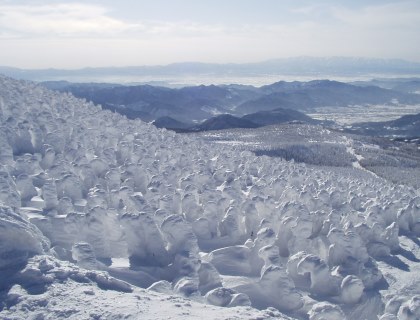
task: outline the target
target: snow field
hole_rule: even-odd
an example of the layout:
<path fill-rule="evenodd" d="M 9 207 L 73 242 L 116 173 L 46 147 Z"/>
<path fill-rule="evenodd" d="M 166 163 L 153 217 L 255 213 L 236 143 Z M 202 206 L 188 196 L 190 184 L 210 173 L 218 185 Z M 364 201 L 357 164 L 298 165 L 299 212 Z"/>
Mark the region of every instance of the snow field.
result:
<path fill-rule="evenodd" d="M 10 318 L 29 315 L 35 318 L 38 311 L 45 318 L 90 318 L 96 314 L 82 314 L 76 307 L 81 300 L 84 310 L 103 308 L 100 299 L 93 301 L 90 296 L 102 297 L 105 311 L 95 317 L 122 318 L 144 313 L 151 318 L 202 316 L 195 301 L 222 307 L 240 308 L 235 311 L 225 311 L 205 305 L 211 317 L 262 317 L 308 319 L 354 319 L 358 317 L 369 319 L 416 319 L 420 311 L 418 286 L 395 288 L 390 279 L 417 267 L 418 250 L 409 256 L 400 239 L 418 244 L 420 234 L 420 196 L 418 190 L 405 186 L 397 186 L 375 176 L 360 176 L 319 169 L 264 156 L 259 157 L 231 146 L 212 146 L 201 140 L 159 129 L 143 122 L 130 120 L 68 95 L 55 93 L 30 83 L 0 77 L 0 203 L 0 267 L 3 273 L 0 284 L 0 317 Z M 159 307 L 162 292 L 183 303 L 164 303 L 171 312 L 180 304 L 180 313 L 170 315 Z M 67 293 L 62 290 L 65 284 L 74 289 L 65 311 Z M 230 281 L 228 286 L 223 285 L 225 277 L 244 277 L 247 281 Z M 134 302 L 143 296 L 153 301 L 150 307 Z M 120 313 L 114 303 L 127 303 L 129 311 Z M 129 262 L 129 267 L 111 263 L 116 260 Z M 402 301 L 391 300 L 403 290 Z M 59 307 L 51 307 L 53 300 Z"/>

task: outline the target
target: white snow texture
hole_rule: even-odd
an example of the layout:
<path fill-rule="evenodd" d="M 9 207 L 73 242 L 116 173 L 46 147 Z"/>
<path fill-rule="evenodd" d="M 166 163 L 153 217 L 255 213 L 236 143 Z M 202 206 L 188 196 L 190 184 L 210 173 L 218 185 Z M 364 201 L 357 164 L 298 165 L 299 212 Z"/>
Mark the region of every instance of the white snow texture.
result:
<path fill-rule="evenodd" d="M 420 233 L 420 192 L 407 186 L 398 186 L 354 168 L 354 174 L 296 163 L 236 150 L 234 146 L 210 145 L 200 139 L 159 129 L 139 120 L 131 120 L 69 95 L 53 92 L 31 83 L 0 76 L 0 319 L 171 319 L 205 318 L 222 319 L 420 319 L 419 237 Z"/>

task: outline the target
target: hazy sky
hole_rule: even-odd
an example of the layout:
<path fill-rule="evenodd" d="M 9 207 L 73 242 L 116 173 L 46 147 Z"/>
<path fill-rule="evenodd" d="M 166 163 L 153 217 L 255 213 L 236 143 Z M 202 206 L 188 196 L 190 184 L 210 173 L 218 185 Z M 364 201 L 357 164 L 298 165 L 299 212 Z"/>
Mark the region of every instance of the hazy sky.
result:
<path fill-rule="evenodd" d="M 344 1 L 320 0 L 316 1 L 280 0 L 104 0 L 63 1 L 59 0 L 0 0 L 0 65 L 27 68 L 76 68 L 88 66 L 117 66 L 162 64 L 190 61 L 215 62 L 252 62 L 294 56 L 345 56 L 399 58 L 420 62 L 420 1 L 354 0 Z"/>

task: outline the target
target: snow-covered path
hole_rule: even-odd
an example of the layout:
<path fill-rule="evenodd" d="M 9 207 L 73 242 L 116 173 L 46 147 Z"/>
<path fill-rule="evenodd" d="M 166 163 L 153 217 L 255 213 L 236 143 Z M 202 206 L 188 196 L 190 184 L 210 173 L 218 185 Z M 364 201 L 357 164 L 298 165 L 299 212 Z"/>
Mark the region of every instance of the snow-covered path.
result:
<path fill-rule="evenodd" d="M 344 136 L 343 139 L 344 137 L 346 148 L 346 152 L 355 157 L 356 159 L 356 161 L 352 162 L 352 166 L 357 169 L 362 170 L 369 173 L 378 178 L 380 177 L 375 174 L 375 173 L 363 167 L 360 163 L 360 161 L 364 159 L 362 155 L 356 153 L 356 151 L 354 148 L 354 142 L 351 138 Z"/>

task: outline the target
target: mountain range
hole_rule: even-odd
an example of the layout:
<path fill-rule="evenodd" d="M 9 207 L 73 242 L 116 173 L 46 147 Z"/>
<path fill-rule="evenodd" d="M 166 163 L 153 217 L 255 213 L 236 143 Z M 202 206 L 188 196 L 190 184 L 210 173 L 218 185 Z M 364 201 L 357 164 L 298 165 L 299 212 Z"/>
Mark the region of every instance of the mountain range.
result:
<path fill-rule="evenodd" d="M 254 100 L 250 100 L 238 106 L 237 110 L 243 113 L 254 112 L 264 110 L 271 110 L 275 108 L 284 107 L 292 109 L 305 110 L 310 110 L 319 107 L 331 106 L 342 107 L 352 105 L 377 104 L 386 104 L 395 101 L 406 104 L 414 104 L 420 102 L 420 96 L 388 89 L 381 88 L 374 86 L 358 86 L 336 81 L 324 80 L 315 80 L 307 82 L 287 82 L 281 81 L 268 86 L 263 86 L 260 90 L 266 94 Z"/>
<path fill-rule="evenodd" d="M 261 62 L 236 64 L 232 63 L 224 64 L 189 62 L 157 66 L 138 66 L 85 68 L 72 70 L 54 69 L 43 69 L 33 70 L 8 67 L 0 67 L 0 73 L 22 79 L 40 81 L 70 79 L 85 79 L 112 77 L 128 78 L 140 76 L 206 76 L 210 75 L 236 77 L 266 75 L 301 75 L 317 76 L 321 75 L 328 76 L 357 76 L 370 74 L 415 75 L 420 75 L 420 63 L 396 59 L 386 59 L 343 57 L 296 57 L 290 58 L 275 59 Z"/>
<path fill-rule="evenodd" d="M 125 115 L 130 119 L 139 118 L 148 122 L 160 119 L 157 123 L 160 127 L 180 129 L 192 127 L 204 121 L 219 115 L 227 114 L 247 120 L 259 125 L 267 125 L 268 118 L 277 123 L 279 114 L 260 114 L 261 111 L 283 110 L 281 116 L 280 122 L 291 121 L 311 121 L 300 113 L 312 112 L 319 107 L 343 107 L 355 105 L 396 104 L 394 103 L 413 104 L 420 104 L 420 95 L 406 92 L 382 88 L 370 85 L 356 85 L 330 80 L 316 80 L 307 82 L 289 82 L 281 81 L 261 87 L 238 85 L 223 85 L 197 86 L 178 88 L 171 88 L 147 85 L 135 85 L 129 86 L 95 83 L 43 82 L 43 86 L 63 92 L 69 92 L 77 97 L 86 99 L 107 109 Z M 166 116 L 183 124 L 164 124 Z"/>
<path fill-rule="evenodd" d="M 278 108 L 278 109 L 267 111 L 261 111 L 243 116 L 244 117 L 238 117 L 228 114 L 217 115 L 206 120 L 199 124 L 191 125 L 176 120 L 170 117 L 162 117 L 157 119 L 152 123 L 159 128 L 164 128 L 180 132 L 194 132 L 240 128 L 246 129 L 257 128 L 271 125 L 287 123 L 325 124 L 325 122 L 313 119 L 301 112 L 295 110 Z"/>
<path fill-rule="evenodd" d="M 373 79 L 369 81 L 358 81 L 351 83 L 360 86 L 375 86 L 387 89 L 390 89 L 403 92 L 412 93 L 420 93 L 420 78 L 413 78 L 402 78 L 380 79 L 382 78 L 377 79 Z"/>

